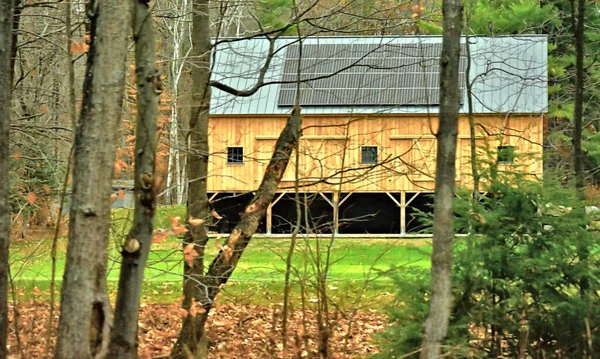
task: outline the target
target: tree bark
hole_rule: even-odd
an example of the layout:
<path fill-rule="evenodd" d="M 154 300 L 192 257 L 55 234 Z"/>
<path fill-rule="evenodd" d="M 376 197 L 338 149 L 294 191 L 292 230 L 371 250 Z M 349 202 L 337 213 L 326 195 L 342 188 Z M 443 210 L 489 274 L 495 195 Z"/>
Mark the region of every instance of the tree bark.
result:
<path fill-rule="evenodd" d="M 268 207 L 274 197 L 299 137 L 302 124 L 302 119 L 299 108 L 295 107 L 276 143 L 273 154 L 264 174 L 263 179 L 255 195 L 243 213 L 240 221 L 233 230 L 223 247 L 211 263 L 201 283 L 196 283 L 196 294 L 194 299 L 200 304 L 202 310 L 195 315 L 189 314 L 184 321 L 184 325 L 188 322 L 194 322 L 193 330 L 188 333 L 191 337 L 188 342 L 199 342 L 204 336 L 204 327 L 215 298 L 220 291 L 222 285 L 226 283 L 235 269 L 240 258 L 258 227 L 260 221 L 264 216 Z M 181 359 L 187 359 L 186 352 L 188 350 L 196 355 L 191 348 L 186 348 L 187 343 L 180 336 L 172 353 L 172 358 Z"/>
<path fill-rule="evenodd" d="M 573 28 L 575 40 L 576 55 L 574 112 L 574 132 L 572 141 L 573 145 L 573 156 L 576 185 L 583 198 L 583 189 L 585 184 L 584 179 L 584 162 L 582 148 L 583 112 L 584 72 L 584 44 L 585 40 L 584 36 L 585 24 L 585 0 L 571 0 Z"/>
<path fill-rule="evenodd" d="M 9 131 L 10 126 L 12 78 L 11 59 L 13 36 L 12 32 L 13 22 L 13 0 L 0 0 L 0 178 L 4 178 L 0 183 L 0 359 L 8 358 L 7 343 L 9 323 L 8 319 L 9 255 L 10 225 L 10 185 L 8 181 L 10 164 Z"/>
<path fill-rule="evenodd" d="M 134 27 L 135 55 L 137 90 L 137 113 L 135 155 L 135 204 L 133 224 L 123 247 L 119 282 L 113 327 L 109 352 L 109 358 L 137 358 L 138 342 L 137 344 L 138 315 L 144 272 L 152 241 L 157 185 L 155 178 L 155 158 L 157 142 L 157 122 L 159 97 L 161 90 L 160 76 L 155 66 L 155 45 L 152 19 L 148 3 L 144 0 L 137 0 L 135 4 Z"/>
<path fill-rule="evenodd" d="M 82 108 L 75 135 L 72 203 L 70 210 L 69 239 L 65 271 L 62 288 L 61 309 L 55 358 L 83 359 L 94 357 L 103 357 L 107 350 L 112 316 L 106 289 L 107 250 L 109 233 L 111 184 L 119 124 L 121 118 L 129 31 L 132 3 L 114 0 L 91 1 L 87 9 L 90 20 L 90 43 L 83 93 Z"/>
<path fill-rule="evenodd" d="M 440 99 L 439 128 L 437 134 L 437 154 L 433 233 L 432 274 L 432 291 L 429 314 L 424 326 L 424 335 L 422 341 L 420 358 L 425 359 L 439 358 L 443 351 L 443 343 L 446 338 L 452 301 L 452 242 L 454 234 L 453 229 L 453 205 L 456 168 L 455 169 L 458 120 L 458 114 L 460 103 L 459 78 L 460 38 L 462 27 L 462 0 L 443 0 L 443 42 L 440 63 Z"/>
<path fill-rule="evenodd" d="M 207 183 L 209 152 L 208 141 L 208 120 L 211 91 L 209 84 L 211 47 L 210 38 L 209 0 L 194 0 L 192 10 L 192 49 L 190 59 L 192 71 L 192 91 L 193 101 L 189 126 L 189 131 L 186 137 L 188 142 L 187 159 L 188 193 L 186 218 L 203 219 L 208 220 L 210 213 L 207 192 Z M 208 242 L 208 238 L 204 224 L 194 226 L 188 226 L 183 245 L 184 249 L 188 244 L 194 244 L 194 249 L 198 255 L 191 264 L 184 260 L 183 308 L 189 310 L 193 303 L 194 298 L 198 296 L 200 283 L 204 283 L 204 251 Z M 198 321 L 194 316 L 188 315 L 184 320 L 180 334 L 171 354 L 175 357 L 185 358 L 183 350 L 185 349 L 197 357 L 201 357 L 200 353 L 206 352 L 206 340 L 201 340 L 195 333 L 202 333 L 201 327 L 205 324 Z"/>
<path fill-rule="evenodd" d="M 187 161 L 188 183 L 187 212 L 186 218 L 198 218 L 208 220 L 209 212 L 207 193 L 207 183 L 209 151 L 208 142 L 208 120 L 211 93 L 209 84 L 210 74 L 210 45 L 209 0 L 195 0 L 193 4 L 192 39 L 192 54 L 191 52 L 193 105 L 189 124 Z M 183 291 L 184 295 L 183 308 L 189 310 L 197 293 L 198 283 L 203 281 L 204 263 L 204 252 L 208 239 L 204 223 L 196 226 L 188 226 L 183 246 L 193 243 L 198 256 L 193 260 L 193 266 L 184 261 L 184 278 Z M 183 343 L 195 355 L 206 350 L 206 345 L 195 339 L 194 334 L 197 330 L 198 323 L 189 315 L 184 321 L 178 341 Z M 177 344 L 174 349 L 178 348 Z"/>
<path fill-rule="evenodd" d="M 18 38 L 18 32 L 20 24 L 20 17 L 22 10 L 22 0 L 14 0 L 12 22 L 12 42 L 11 46 L 10 70 L 11 77 L 10 78 L 11 84 L 11 88 L 13 85 L 14 75 L 16 56 L 17 52 Z"/>

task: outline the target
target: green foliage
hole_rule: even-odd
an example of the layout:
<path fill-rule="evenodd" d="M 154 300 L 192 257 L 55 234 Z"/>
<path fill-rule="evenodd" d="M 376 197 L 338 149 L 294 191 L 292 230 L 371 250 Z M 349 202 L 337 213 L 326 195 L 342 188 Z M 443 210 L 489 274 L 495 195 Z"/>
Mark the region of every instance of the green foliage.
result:
<path fill-rule="evenodd" d="M 552 5 L 540 5 L 540 2 L 536 0 L 507 0 L 503 1 L 475 1 L 472 8 L 470 29 L 476 34 L 510 34 L 533 33 L 540 33 L 544 31 L 542 24 L 558 25 L 557 9 Z"/>
<path fill-rule="evenodd" d="M 471 231 L 469 235 L 456 238 L 453 274 L 453 311 L 447 344 L 454 357 L 519 357 L 524 350 L 530 357 L 560 358 L 582 358 L 587 353 L 600 351 L 600 338 L 595 334 L 600 328 L 600 302 L 597 294 L 600 289 L 600 252 L 596 242 L 597 234 L 586 229 L 590 222 L 574 190 L 561 188 L 549 179 L 542 183 L 528 181 L 522 173 L 500 170 L 494 163 L 481 170 L 483 178 L 483 189 L 487 194 L 475 203 L 469 190 L 459 190 L 455 203 L 457 231 Z M 428 310 L 428 273 L 417 276 L 408 271 L 396 280 L 398 290 L 396 306 L 391 309 L 391 327 L 380 337 L 383 348 L 380 358 L 400 357 L 419 348 L 421 328 Z"/>
<path fill-rule="evenodd" d="M 9 179 L 11 186 L 10 202 L 11 206 L 11 212 L 14 214 L 24 215 L 27 219 L 34 215 L 39 218 L 33 218 L 39 224 L 44 224 L 50 213 L 50 206 L 59 199 L 57 194 L 62 188 L 64 179 L 65 167 L 61 160 L 56 156 L 45 154 L 43 160 L 35 160 L 18 156 L 13 157 L 10 164 Z M 35 202 L 31 203 L 27 196 L 31 193 L 35 193 Z"/>
<path fill-rule="evenodd" d="M 278 29 L 283 27 L 290 22 L 291 15 L 290 11 L 293 7 L 293 2 L 289 0 L 260 0 L 257 4 L 258 19 L 259 19 L 262 27 L 266 29 Z M 286 33 L 287 35 L 291 35 L 295 34 L 295 30 L 291 27 Z"/>

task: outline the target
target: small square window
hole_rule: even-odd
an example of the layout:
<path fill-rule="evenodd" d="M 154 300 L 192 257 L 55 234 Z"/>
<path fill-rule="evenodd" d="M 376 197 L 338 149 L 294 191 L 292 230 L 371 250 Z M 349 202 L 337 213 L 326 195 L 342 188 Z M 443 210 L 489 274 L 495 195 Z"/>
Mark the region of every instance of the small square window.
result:
<path fill-rule="evenodd" d="M 378 147 L 376 146 L 362 146 L 361 149 L 361 163 L 364 164 L 377 164 L 378 162 Z"/>
<path fill-rule="evenodd" d="M 497 163 L 500 164 L 511 164 L 514 162 L 515 156 L 515 147 L 513 146 L 498 146 L 498 152 Z"/>
<path fill-rule="evenodd" d="M 243 159 L 244 155 L 243 151 L 243 147 L 228 147 L 227 150 L 227 163 L 230 164 L 243 164 Z"/>

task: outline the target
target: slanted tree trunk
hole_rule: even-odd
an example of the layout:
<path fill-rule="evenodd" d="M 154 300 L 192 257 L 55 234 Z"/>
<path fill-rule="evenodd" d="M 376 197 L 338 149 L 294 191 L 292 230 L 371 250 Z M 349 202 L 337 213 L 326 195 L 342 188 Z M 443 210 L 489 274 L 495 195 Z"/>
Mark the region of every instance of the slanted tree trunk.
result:
<path fill-rule="evenodd" d="M 65 271 L 62 288 L 61 309 L 55 358 L 82 359 L 103 356 L 108 348 L 112 314 L 106 290 L 107 251 L 110 221 L 110 201 L 113 166 L 122 110 L 129 29 L 131 22 L 132 2 L 113 0 L 92 0 L 87 9 L 90 22 L 90 45 L 83 91 L 82 109 L 75 133 L 72 202 L 70 210 L 69 238 Z"/>
<path fill-rule="evenodd" d="M 583 189 L 585 184 L 584 179 L 584 161 L 582 149 L 583 113 L 584 71 L 584 44 L 585 40 L 584 36 L 585 26 L 585 0 L 571 0 L 572 17 L 576 51 L 575 82 L 574 115 L 573 119 L 574 123 L 574 130 L 572 142 L 573 144 L 573 156 L 576 185 L 579 190 L 582 198 L 583 196 Z"/>
<path fill-rule="evenodd" d="M 460 38 L 462 26 L 462 0 L 443 0 L 443 42 L 440 63 L 440 99 L 439 128 L 437 134 L 437 154 L 433 233 L 432 274 L 432 291 L 429 314 L 424 327 L 424 335 L 422 341 L 420 358 L 425 359 L 439 358 L 443 352 L 442 347 L 447 334 L 452 298 L 451 294 L 452 282 L 452 242 L 454 234 L 453 229 L 453 203 L 456 167 L 455 169 L 458 120 L 458 114 L 460 103 L 459 78 Z"/>
<path fill-rule="evenodd" d="M 203 219 L 207 220 L 210 214 L 207 192 L 207 179 L 209 154 L 208 139 L 208 121 L 211 91 L 209 83 L 210 77 L 210 57 L 211 53 L 209 11 L 209 0 L 194 0 L 192 8 L 192 48 L 190 59 L 192 82 L 192 97 L 193 101 L 189 126 L 189 131 L 186 137 L 188 145 L 187 150 L 187 173 L 188 183 L 187 214 L 186 218 Z M 191 264 L 184 260 L 183 308 L 189 311 L 195 298 L 198 294 L 200 283 L 204 283 L 204 253 L 208 238 L 204 224 L 188 227 L 183 245 L 184 249 L 189 244 L 194 244 L 193 248 L 198 254 Z M 188 313 L 184 319 L 182 329 L 172 352 L 173 358 L 187 358 L 189 352 L 196 357 L 204 357 L 206 352 L 206 339 L 195 334 L 202 333 L 203 322 L 198 321 L 196 317 Z"/>
<path fill-rule="evenodd" d="M 10 219 L 10 185 L 7 180 L 10 166 L 9 131 L 10 126 L 12 74 L 11 66 L 13 15 L 13 0 L 0 0 L 0 178 L 4 179 L 0 181 L 0 359 L 7 359 L 7 342 L 9 323 L 8 319 L 9 255 Z"/>
<path fill-rule="evenodd" d="M 155 64 L 153 24 L 148 2 L 144 0 L 137 0 L 135 4 L 134 29 L 136 75 L 137 87 L 137 117 L 136 128 L 134 185 L 135 195 L 135 204 L 133 224 L 123 247 L 119 282 L 109 354 L 108 358 L 137 358 L 138 342 L 137 344 L 138 315 L 144 272 L 152 241 L 154 216 L 155 212 L 157 183 L 155 176 L 155 158 L 157 142 L 157 128 L 158 102 L 161 91 L 160 78 Z"/>
<path fill-rule="evenodd" d="M 276 143 L 273 154 L 267 167 L 261 183 L 255 195 L 246 208 L 239 222 L 233 230 L 223 247 L 211 263 L 203 279 L 202 285 L 197 285 L 195 299 L 200 305 L 201 309 L 194 315 L 187 316 L 196 322 L 194 330 L 191 334 L 197 343 L 205 336 L 204 327 L 215 298 L 221 289 L 221 285 L 225 284 L 233 273 L 240 258 L 258 227 L 260 221 L 264 216 L 268 207 L 274 197 L 288 164 L 299 137 L 302 124 L 302 119 L 299 108 L 295 107 Z M 187 359 L 185 344 L 179 337 L 172 354 L 172 358 Z M 199 357 L 196 352 L 195 357 Z"/>

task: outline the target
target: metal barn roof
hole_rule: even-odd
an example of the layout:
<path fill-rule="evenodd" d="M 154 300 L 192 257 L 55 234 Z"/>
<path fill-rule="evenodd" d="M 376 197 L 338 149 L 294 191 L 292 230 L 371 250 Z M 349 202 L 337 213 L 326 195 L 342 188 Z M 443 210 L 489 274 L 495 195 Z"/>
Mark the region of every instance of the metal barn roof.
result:
<path fill-rule="evenodd" d="M 406 36 L 402 37 L 313 37 L 302 40 L 302 80 L 311 80 L 301 85 L 301 97 L 304 114 L 438 113 L 437 89 L 439 70 L 437 65 L 442 40 L 441 36 Z M 521 36 L 470 37 L 471 67 L 469 78 L 473 83 L 474 113 L 546 113 L 548 104 L 547 93 L 547 37 L 541 35 Z M 289 37 L 277 39 L 275 54 L 265 76 L 266 85 L 251 97 L 236 97 L 213 87 L 211 106 L 211 114 L 235 115 L 252 114 L 289 114 L 296 92 L 295 82 L 298 60 L 298 39 Z M 263 37 L 247 40 L 232 40 L 218 44 L 212 78 L 239 90 L 247 90 L 255 85 L 269 48 L 269 41 Z M 463 81 L 466 61 L 460 61 Z M 467 112 L 466 101 L 462 101 L 461 112 Z M 465 99 L 466 93 L 465 85 L 461 87 Z"/>

